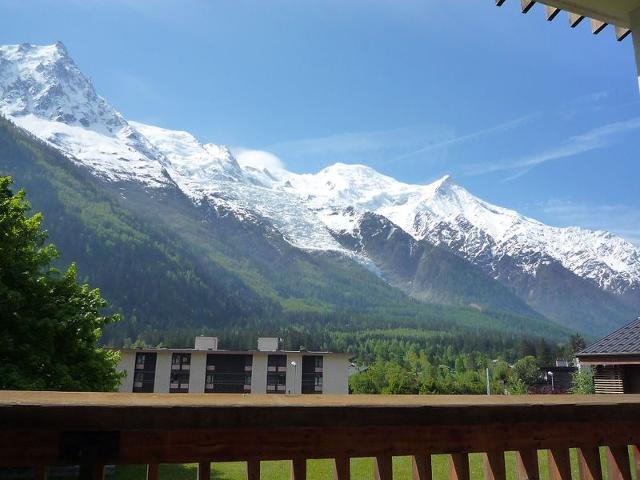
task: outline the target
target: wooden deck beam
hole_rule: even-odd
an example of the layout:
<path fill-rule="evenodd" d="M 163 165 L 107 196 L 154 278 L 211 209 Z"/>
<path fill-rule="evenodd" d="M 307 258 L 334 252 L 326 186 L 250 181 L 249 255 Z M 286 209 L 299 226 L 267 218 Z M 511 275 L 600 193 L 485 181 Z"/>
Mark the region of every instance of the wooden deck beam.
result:
<path fill-rule="evenodd" d="M 521 0 L 521 10 L 523 14 L 525 14 L 529 12 L 534 5 L 535 5 L 536 1 L 532 0 Z"/>
<path fill-rule="evenodd" d="M 453 473 L 464 480 L 467 452 L 489 452 L 493 476 L 498 480 L 502 475 L 500 452 L 518 450 L 522 457 L 541 449 L 564 450 L 581 445 L 592 466 L 597 459 L 597 445 L 634 445 L 640 430 L 640 395 L 491 397 L 481 396 L 341 396 L 292 396 L 92 394 L 73 394 L 0 392 L 0 467 L 32 467 L 36 465 L 75 465 L 87 458 L 94 464 L 148 464 L 148 480 L 157 480 L 157 464 L 229 461 L 249 461 L 248 479 L 257 480 L 260 460 L 295 460 L 301 473 L 301 459 L 336 458 L 339 480 L 348 479 L 348 457 L 378 457 L 379 473 L 388 476 L 390 457 L 404 455 L 416 456 L 419 475 L 423 475 L 429 464 L 423 462 L 431 454 L 452 454 Z M 523 462 L 530 479 L 533 460 Z M 198 478 L 207 477 L 202 465 Z M 558 452 L 558 470 L 563 469 Z M 594 466 L 593 480 L 599 480 Z"/>
<path fill-rule="evenodd" d="M 599 34 L 602 31 L 606 28 L 608 24 L 605 22 L 593 19 L 591 19 L 591 25 L 592 33 L 595 35 Z"/>
<path fill-rule="evenodd" d="M 547 5 L 545 5 L 545 13 L 547 21 L 553 21 L 558 14 L 560 13 L 561 9 Z"/>
<path fill-rule="evenodd" d="M 580 24 L 585 17 L 581 15 L 574 13 L 570 12 L 566 12 L 568 13 L 569 24 L 571 28 L 575 28 L 576 26 Z"/>

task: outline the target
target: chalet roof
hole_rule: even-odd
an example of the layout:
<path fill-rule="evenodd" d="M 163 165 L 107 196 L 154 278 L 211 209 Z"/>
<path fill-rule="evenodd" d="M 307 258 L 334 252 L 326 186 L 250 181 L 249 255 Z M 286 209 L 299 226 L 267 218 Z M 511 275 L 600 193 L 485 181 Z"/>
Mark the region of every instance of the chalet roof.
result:
<path fill-rule="evenodd" d="M 640 317 L 634 321 L 611 333 L 588 347 L 577 354 L 578 357 L 584 356 L 601 355 L 631 355 L 636 354 L 640 355 Z"/>

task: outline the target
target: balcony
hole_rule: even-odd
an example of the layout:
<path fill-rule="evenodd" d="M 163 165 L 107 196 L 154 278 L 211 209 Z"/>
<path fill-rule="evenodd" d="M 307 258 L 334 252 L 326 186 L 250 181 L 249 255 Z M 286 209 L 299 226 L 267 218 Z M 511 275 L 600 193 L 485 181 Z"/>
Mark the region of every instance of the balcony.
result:
<path fill-rule="evenodd" d="M 516 451 L 518 479 L 540 479 L 538 454 L 545 450 L 551 480 L 571 480 L 570 448 L 576 448 L 581 479 L 602 480 L 604 468 L 609 480 L 632 479 L 629 446 L 635 456 L 633 464 L 637 477 L 640 466 L 637 446 L 640 439 L 640 395 L 488 397 L 458 396 L 338 396 L 208 395 L 192 394 L 178 397 L 167 394 L 0 392 L 0 468 L 34 468 L 36 480 L 46 479 L 47 466 L 80 464 L 81 478 L 101 479 L 104 464 L 147 464 L 147 479 L 157 480 L 159 463 L 199 463 L 198 480 L 209 480 L 210 462 L 247 461 L 247 480 L 259 480 L 260 460 L 291 460 L 292 480 L 306 479 L 306 459 L 334 459 L 334 479 L 350 479 L 350 458 L 373 457 L 378 480 L 392 480 L 392 457 L 413 456 L 413 479 L 424 480 L 432 478 L 430 454 L 448 454 L 450 479 L 469 479 L 469 453 L 483 453 L 485 479 L 498 480 L 506 478 L 505 452 Z M 606 448 L 602 465 L 598 447 Z"/>

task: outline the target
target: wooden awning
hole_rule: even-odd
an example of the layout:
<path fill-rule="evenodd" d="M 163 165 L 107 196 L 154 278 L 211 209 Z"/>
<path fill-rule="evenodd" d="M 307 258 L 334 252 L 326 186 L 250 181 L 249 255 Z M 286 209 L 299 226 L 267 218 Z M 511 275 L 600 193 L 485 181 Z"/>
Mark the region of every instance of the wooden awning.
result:
<path fill-rule="evenodd" d="M 546 0 L 542 2 L 527 0 L 520 0 L 522 13 L 528 13 L 538 3 L 544 6 L 544 13 L 548 21 L 553 21 L 561 11 L 567 12 L 569 26 L 573 28 L 580 24 L 584 19 L 589 19 L 591 23 L 591 30 L 593 34 L 598 34 L 605 30 L 608 25 L 612 26 L 617 40 L 622 42 L 631 32 L 634 24 L 637 24 L 640 17 L 640 0 Z M 506 0 L 496 0 L 496 6 L 502 6 Z"/>

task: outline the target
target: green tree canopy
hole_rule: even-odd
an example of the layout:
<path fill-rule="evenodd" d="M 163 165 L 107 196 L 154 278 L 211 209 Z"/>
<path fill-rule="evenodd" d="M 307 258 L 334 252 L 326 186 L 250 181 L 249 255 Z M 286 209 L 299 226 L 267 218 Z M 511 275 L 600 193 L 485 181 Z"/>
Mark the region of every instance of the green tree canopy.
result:
<path fill-rule="evenodd" d="M 536 358 L 532 356 L 527 356 L 517 361 L 513 366 L 512 372 L 515 380 L 520 381 L 528 387 L 536 384 L 540 377 L 540 370 Z"/>
<path fill-rule="evenodd" d="M 595 390 L 594 373 L 592 368 L 588 366 L 583 366 L 582 368 L 576 371 L 572 375 L 572 382 L 571 393 L 578 394 L 595 394 Z"/>
<path fill-rule="evenodd" d="M 77 283 L 75 264 L 62 273 L 53 267 L 52 262 L 58 255 L 56 248 L 46 243 L 46 233 L 41 227 L 42 217 L 39 213 L 29 217 L 30 204 L 25 200 L 25 192 L 21 190 L 13 194 L 11 177 L 0 177 L 0 389 L 106 391 L 116 389 L 121 377 L 116 371 L 117 353 L 96 347 L 104 325 L 119 320 L 117 315 L 103 316 L 101 312 L 107 304 L 98 291 Z"/>

